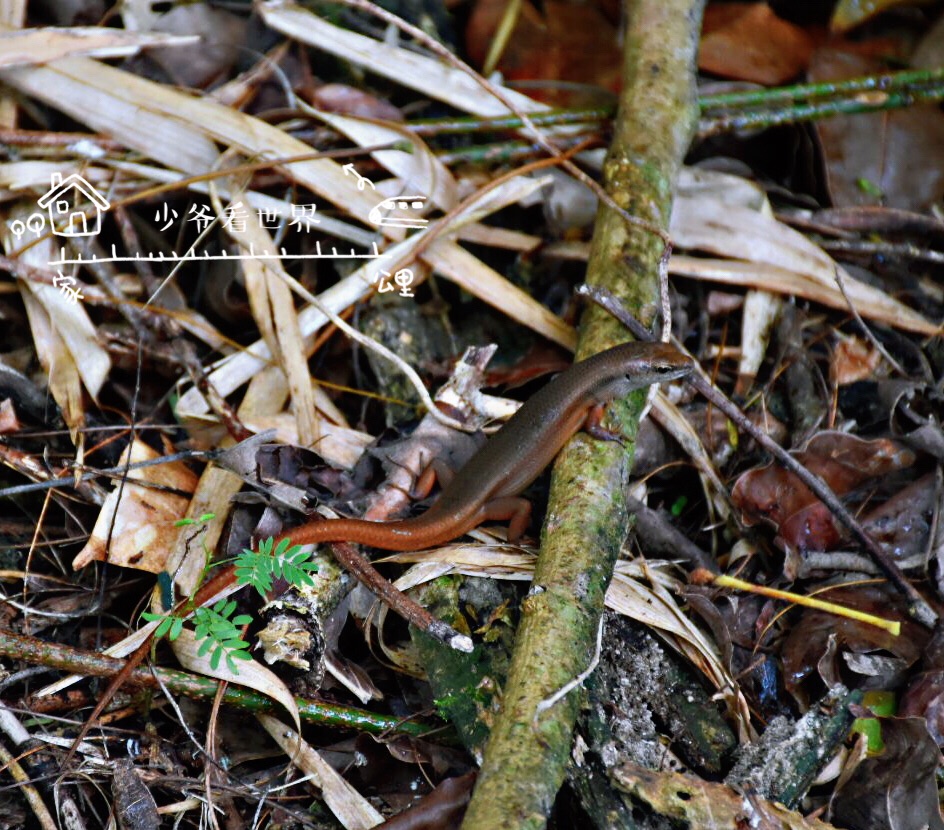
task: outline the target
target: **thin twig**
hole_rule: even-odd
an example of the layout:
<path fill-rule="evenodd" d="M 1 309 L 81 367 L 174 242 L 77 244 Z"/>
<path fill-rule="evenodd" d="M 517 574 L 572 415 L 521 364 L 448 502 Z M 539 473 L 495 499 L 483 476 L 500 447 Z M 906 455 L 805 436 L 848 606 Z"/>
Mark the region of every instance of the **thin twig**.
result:
<path fill-rule="evenodd" d="M 223 450 L 202 451 L 198 450 L 188 450 L 156 458 L 110 468 L 98 469 L 84 465 L 73 465 L 64 470 L 72 474 L 67 478 L 58 478 L 0 489 L 0 498 L 6 498 L 15 495 L 61 488 L 72 488 L 76 486 L 76 475 L 82 473 L 89 477 L 122 475 L 127 471 L 181 461 L 203 460 L 212 461 L 224 452 Z M 135 480 L 134 485 L 148 486 L 147 482 Z"/>
<path fill-rule="evenodd" d="M 901 366 L 888 352 L 864 321 L 847 291 L 841 271 L 838 265 L 834 265 L 834 279 L 852 314 L 865 336 L 899 375 L 905 377 L 907 374 Z"/>
<path fill-rule="evenodd" d="M 394 586 L 379 573 L 366 558 L 361 555 L 353 545 L 343 542 L 338 542 L 331 545 L 332 551 L 338 562 L 349 572 L 393 610 L 409 622 L 435 639 L 459 651 L 471 653 L 473 649 L 473 642 L 469 637 L 460 633 L 446 623 L 436 618 L 425 609 Z M 286 535 L 290 538 L 291 530 Z"/>
<path fill-rule="evenodd" d="M 853 239 L 823 240 L 819 245 L 826 251 L 832 253 L 860 254 L 870 256 L 898 257 L 931 263 L 937 265 L 944 265 L 944 251 L 937 251 L 912 243 L 889 243 L 891 242 Z"/>

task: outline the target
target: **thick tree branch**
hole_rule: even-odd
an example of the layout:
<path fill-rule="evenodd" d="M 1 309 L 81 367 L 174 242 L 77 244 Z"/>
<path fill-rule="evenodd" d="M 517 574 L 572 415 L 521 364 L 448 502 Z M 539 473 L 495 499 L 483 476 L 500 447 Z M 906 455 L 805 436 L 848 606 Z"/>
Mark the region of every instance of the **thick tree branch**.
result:
<path fill-rule="evenodd" d="M 532 589 L 524 604 L 512 665 L 504 692 L 503 709 L 492 730 L 478 783 L 462 827 L 466 830 L 543 827 L 564 776 L 580 694 L 572 692 L 544 712 L 539 705 L 585 671 L 592 659 L 604 597 L 625 532 L 627 515 L 623 492 L 632 452 L 616 443 L 604 443 L 582 436 L 569 444 L 555 465 L 550 504 Z M 675 176 L 690 142 L 696 119 L 694 68 L 703 0 L 639 0 L 629 4 L 622 92 L 615 136 L 604 170 L 606 188 L 618 207 L 656 227 L 668 226 Z M 629 225 L 618 212 L 603 205 L 598 215 L 586 281 L 609 288 L 648 325 L 656 319 L 660 293 L 658 273 L 665 246 L 659 236 L 637 225 Z M 598 308 L 590 308 L 582 321 L 577 357 L 583 358 L 627 339 L 625 329 Z M 610 408 L 613 425 L 633 437 L 645 394 Z"/>

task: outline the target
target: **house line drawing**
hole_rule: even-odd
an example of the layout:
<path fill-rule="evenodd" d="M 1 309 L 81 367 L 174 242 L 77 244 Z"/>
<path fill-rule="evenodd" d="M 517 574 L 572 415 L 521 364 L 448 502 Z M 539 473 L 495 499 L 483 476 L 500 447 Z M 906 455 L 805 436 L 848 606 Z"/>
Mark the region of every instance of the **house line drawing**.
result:
<path fill-rule="evenodd" d="M 50 224 L 54 234 L 59 236 L 74 237 L 92 236 L 100 233 L 102 212 L 109 209 L 111 203 L 80 174 L 72 174 L 63 179 L 60 173 L 53 173 L 50 178 L 50 189 L 38 199 L 38 206 L 48 210 Z M 91 202 L 93 209 L 90 215 L 80 207 L 80 196 Z"/>

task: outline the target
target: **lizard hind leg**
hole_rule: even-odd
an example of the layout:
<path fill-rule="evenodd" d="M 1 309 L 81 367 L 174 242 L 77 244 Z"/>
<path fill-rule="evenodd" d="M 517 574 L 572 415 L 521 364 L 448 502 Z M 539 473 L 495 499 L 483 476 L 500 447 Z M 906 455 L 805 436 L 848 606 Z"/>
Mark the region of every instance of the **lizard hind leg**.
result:
<path fill-rule="evenodd" d="M 491 500 L 485 506 L 483 520 L 500 521 L 505 521 L 509 522 L 507 538 L 510 543 L 514 544 L 523 536 L 529 525 L 531 516 L 532 508 L 530 501 L 518 496 L 507 496 Z"/>

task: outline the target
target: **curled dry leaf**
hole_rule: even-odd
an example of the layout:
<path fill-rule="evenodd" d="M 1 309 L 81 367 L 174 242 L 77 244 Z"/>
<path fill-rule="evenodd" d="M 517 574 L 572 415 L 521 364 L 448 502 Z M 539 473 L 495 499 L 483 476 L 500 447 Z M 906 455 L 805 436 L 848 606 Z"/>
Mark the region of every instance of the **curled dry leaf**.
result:
<path fill-rule="evenodd" d="M 872 379 L 882 360 L 882 355 L 878 350 L 868 344 L 864 339 L 856 337 L 842 337 L 833 352 L 830 363 L 830 378 L 838 385 L 845 385 L 861 380 Z"/>
<path fill-rule="evenodd" d="M 194 492 L 197 478 L 182 461 L 129 470 L 125 483 L 118 481 L 105 501 L 89 540 L 73 561 L 73 568 L 79 569 L 96 560 L 155 573 L 164 572 L 168 555 L 178 535 L 174 524 L 186 514 L 189 500 L 185 495 Z M 158 453 L 136 438 L 122 456 L 121 463 L 134 463 L 159 458 Z"/>

